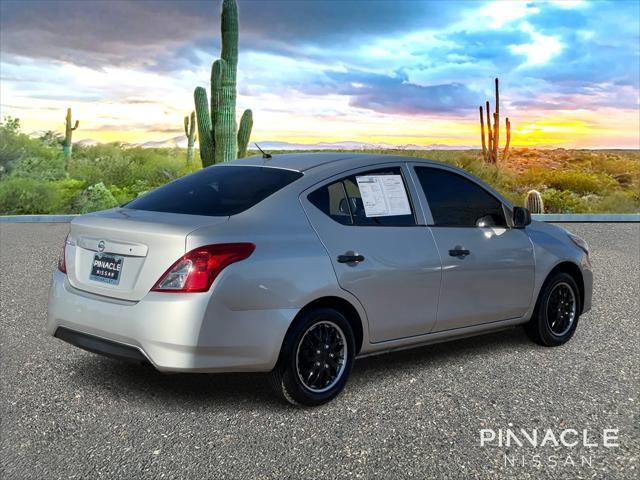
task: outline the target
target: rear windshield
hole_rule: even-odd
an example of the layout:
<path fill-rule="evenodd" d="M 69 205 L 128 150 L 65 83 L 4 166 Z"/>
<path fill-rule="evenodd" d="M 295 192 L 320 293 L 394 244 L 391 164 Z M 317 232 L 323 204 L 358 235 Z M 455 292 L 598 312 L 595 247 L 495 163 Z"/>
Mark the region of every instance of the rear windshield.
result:
<path fill-rule="evenodd" d="M 137 198 L 125 205 L 125 208 L 160 212 L 212 216 L 231 216 L 245 211 L 300 177 L 303 173 L 277 168 L 250 166 L 231 166 L 226 165 L 209 167 L 179 179 Z"/>

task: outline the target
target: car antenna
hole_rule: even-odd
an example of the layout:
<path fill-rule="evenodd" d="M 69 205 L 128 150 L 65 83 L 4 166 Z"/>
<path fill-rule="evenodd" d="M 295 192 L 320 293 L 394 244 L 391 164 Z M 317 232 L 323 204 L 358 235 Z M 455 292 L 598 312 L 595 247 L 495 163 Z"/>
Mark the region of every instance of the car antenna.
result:
<path fill-rule="evenodd" d="M 268 159 L 272 158 L 272 155 L 263 151 L 257 143 L 254 143 L 254 144 L 261 153 L 263 159 Z"/>

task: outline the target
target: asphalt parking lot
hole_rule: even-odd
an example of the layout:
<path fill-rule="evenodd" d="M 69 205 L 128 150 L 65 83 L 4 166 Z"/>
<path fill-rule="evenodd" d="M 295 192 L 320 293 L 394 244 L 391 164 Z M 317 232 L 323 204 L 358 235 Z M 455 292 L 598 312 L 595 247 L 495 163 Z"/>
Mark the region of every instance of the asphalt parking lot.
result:
<path fill-rule="evenodd" d="M 530 343 L 521 328 L 357 361 L 345 392 L 329 405 L 314 409 L 297 409 L 277 401 L 270 392 L 266 377 L 258 374 L 162 375 L 147 367 L 124 364 L 87 353 L 45 335 L 46 297 L 51 276 L 68 224 L 1 224 L 0 229 L 1 478 L 6 479 L 133 478 L 256 478 L 638 478 L 640 443 L 638 396 L 640 388 L 640 224 L 570 224 L 565 227 L 585 238 L 591 246 L 595 276 L 594 309 L 582 318 L 574 339 L 563 347 L 548 350 Z M 618 447 L 499 448 L 480 447 L 480 430 L 509 428 L 601 431 L 605 428 L 619 428 Z"/>

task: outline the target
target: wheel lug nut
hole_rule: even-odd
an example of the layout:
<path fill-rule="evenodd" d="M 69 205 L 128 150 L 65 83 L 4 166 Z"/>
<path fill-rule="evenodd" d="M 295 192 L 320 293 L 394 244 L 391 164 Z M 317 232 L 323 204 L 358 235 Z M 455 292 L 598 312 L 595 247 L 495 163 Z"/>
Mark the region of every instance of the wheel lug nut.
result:
<path fill-rule="evenodd" d="M 325 363 L 324 366 L 324 368 L 328 368 L 328 364 Z"/>
<path fill-rule="evenodd" d="M 331 353 L 329 354 L 330 358 L 333 358 L 335 356 L 333 355 L 335 354 Z"/>
<path fill-rule="evenodd" d="M 316 362 L 315 363 L 316 366 L 320 366 L 320 362 L 318 361 Z"/>
<path fill-rule="evenodd" d="M 320 354 L 321 352 L 322 351 L 318 350 L 317 349 L 316 354 Z"/>

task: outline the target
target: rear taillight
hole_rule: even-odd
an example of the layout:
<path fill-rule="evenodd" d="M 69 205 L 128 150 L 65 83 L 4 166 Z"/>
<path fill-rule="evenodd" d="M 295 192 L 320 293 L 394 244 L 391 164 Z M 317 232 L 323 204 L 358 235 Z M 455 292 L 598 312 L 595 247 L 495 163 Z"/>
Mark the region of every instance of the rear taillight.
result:
<path fill-rule="evenodd" d="M 61 253 L 60 253 L 58 261 L 58 270 L 65 274 L 67 273 L 66 262 L 66 248 L 68 241 L 68 234 L 64 242 Z"/>
<path fill-rule="evenodd" d="M 226 267 L 231 264 L 248 258 L 254 251 L 255 245 L 251 243 L 230 243 L 228 244 L 216 244 L 199 247 L 189 252 L 179 259 L 167 270 L 153 287 L 151 291 L 180 293 L 185 292 L 203 292 L 208 290 L 219 273 Z"/>

